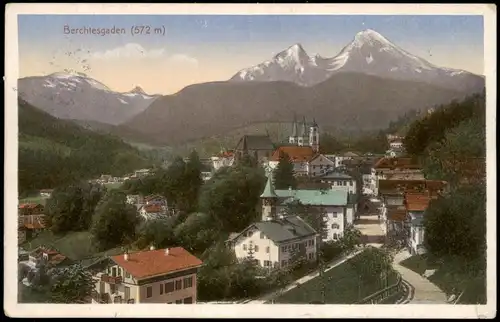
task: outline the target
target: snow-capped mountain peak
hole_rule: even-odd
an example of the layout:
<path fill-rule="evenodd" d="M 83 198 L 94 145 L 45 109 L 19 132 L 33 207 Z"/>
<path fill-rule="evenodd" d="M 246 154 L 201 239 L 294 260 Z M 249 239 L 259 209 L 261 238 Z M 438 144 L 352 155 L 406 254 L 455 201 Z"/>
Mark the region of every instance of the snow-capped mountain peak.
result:
<path fill-rule="evenodd" d="M 331 58 L 325 58 L 317 54 L 310 57 L 299 42 L 274 56 L 272 60 L 257 65 L 240 71 L 232 77 L 230 81 L 288 81 L 304 86 L 312 86 L 326 80 L 336 73 L 345 72 L 351 72 L 362 73 L 386 78 L 426 82 L 455 89 L 459 89 L 479 86 L 483 81 L 480 76 L 460 70 L 439 67 L 420 57 L 414 55 L 401 48 L 373 29 L 366 29 L 355 34 L 351 42 L 344 47 L 337 55 Z"/>
<path fill-rule="evenodd" d="M 138 94 L 147 95 L 147 93 L 139 86 L 135 86 L 132 90 L 127 93 L 131 93 Z"/>
<path fill-rule="evenodd" d="M 353 43 L 360 46 L 365 44 L 374 45 L 378 45 L 393 46 L 393 44 L 379 33 L 371 29 L 367 29 L 360 32 L 359 32 L 355 35 Z"/>
<path fill-rule="evenodd" d="M 29 103 L 43 110 L 56 117 L 66 119 L 93 120 L 111 124 L 119 124 L 145 110 L 159 95 L 147 95 L 138 85 L 129 93 L 120 93 L 112 90 L 102 83 L 82 73 L 69 70 L 62 71 L 45 76 L 28 77 L 20 79 L 18 83 L 18 91 L 20 96 Z"/>

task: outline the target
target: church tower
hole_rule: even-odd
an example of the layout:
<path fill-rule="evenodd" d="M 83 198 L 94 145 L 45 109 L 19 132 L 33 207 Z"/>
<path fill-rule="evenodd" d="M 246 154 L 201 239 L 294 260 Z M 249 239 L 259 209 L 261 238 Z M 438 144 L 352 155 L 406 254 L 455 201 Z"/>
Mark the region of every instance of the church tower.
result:
<path fill-rule="evenodd" d="M 260 197 L 262 201 L 262 221 L 268 221 L 277 218 L 276 205 L 278 200 L 278 196 L 275 192 L 272 181 L 272 173 L 273 172 L 269 173 L 267 182 L 264 190 Z"/>
<path fill-rule="evenodd" d="M 317 153 L 319 153 L 319 128 L 314 118 L 313 121 L 313 122 L 311 126 L 310 125 L 309 136 L 309 144 L 314 152 Z"/>
<path fill-rule="evenodd" d="M 308 135 L 307 136 L 308 131 L 306 123 L 305 117 L 303 117 L 303 120 L 300 134 L 298 138 L 298 146 L 303 146 L 307 145 Z"/>
<path fill-rule="evenodd" d="M 292 144 L 298 144 L 298 130 L 296 117 L 294 114 L 294 119 L 292 127 L 292 134 L 289 138 L 289 143 Z"/>

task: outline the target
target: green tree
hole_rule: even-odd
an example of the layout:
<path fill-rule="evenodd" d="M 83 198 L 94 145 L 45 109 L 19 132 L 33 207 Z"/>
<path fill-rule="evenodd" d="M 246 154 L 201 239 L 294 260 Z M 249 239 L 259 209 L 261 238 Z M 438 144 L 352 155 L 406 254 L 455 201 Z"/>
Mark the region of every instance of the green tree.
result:
<path fill-rule="evenodd" d="M 87 183 L 79 183 L 66 186 L 59 187 L 54 190 L 51 196 L 46 202 L 46 211 L 47 221 L 52 232 L 56 234 L 63 233 L 70 231 L 75 231 L 86 230 L 89 228 L 94 211 L 98 203 L 106 191 L 106 187 Z"/>
<path fill-rule="evenodd" d="M 175 222 L 175 218 L 170 218 L 163 220 L 155 220 L 145 221 L 140 224 L 137 228 L 135 246 L 139 249 L 143 249 L 151 245 L 153 245 L 158 248 L 164 248 L 172 246 L 176 244 L 177 240 L 174 233 Z"/>
<path fill-rule="evenodd" d="M 333 154 L 338 153 L 342 151 L 346 148 L 345 144 L 340 141 L 330 134 L 328 133 L 324 133 L 320 135 L 320 153 L 325 154 Z"/>
<path fill-rule="evenodd" d="M 454 101 L 449 104 L 440 106 L 431 114 L 426 115 L 421 119 L 417 120 L 411 124 L 405 137 L 403 142 L 406 150 L 409 154 L 416 155 L 422 155 L 428 146 L 434 142 L 438 142 L 443 139 L 447 131 L 456 126 L 463 121 L 478 116 L 485 115 L 485 96 L 482 94 L 477 94 L 468 97 L 460 102 Z"/>
<path fill-rule="evenodd" d="M 258 218 L 258 211 L 257 207 L 260 201 L 260 195 L 265 185 L 266 179 L 263 169 L 259 168 L 251 168 L 238 165 L 229 169 L 222 174 L 218 174 L 215 178 L 203 185 L 200 196 L 200 210 L 209 215 L 215 222 L 220 230 L 227 233 L 241 231 Z"/>
<path fill-rule="evenodd" d="M 203 213 L 193 213 L 188 216 L 184 222 L 175 227 L 174 231 L 174 235 L 177 241 L 185 248 L 196 253 L 202 253 L 214 243 L 218 238 L 218 232 L 215 228 L 214 222 L 210 215 Z"/>
<path fill-rule="evenodd" d="M 486 249 L 486 189 L 485 185 L 480 184 L 478 185 L 461 187 L 454 191 L 450 195 L 431 201 L 424 218 L 425 242 L 428 250 L 433 254 L 440 256 L 451 255 L 463 257 L 469 260 L 484 257 Z"/>
<path fill-rule="evenodd" d="M 461 123 L 456 127 L 449 130 L 441 141 L 432 143 L 426 150 L 426 156 L 424 160 L 424 172 L 427 178 L 431 179 L 444 180 L 454 185 L 460 182 L 465 173 L 470 177 L 470 167 L 477 167 L 475 173 L 471 175 L 479 180 L 481 179 L 485 180 L 485 176 L 486 162 L 485 164 L 486 151 L 485 124 L 484 119 L 478 118 L 471 118 Z M 471 162 L 471 160 L 485 160 L 481 162 Z"/>
<path fill-rule="evenodd" d="M 294 166 L 287 154 L 281 151 L 280 153 L 278 165 L 277 166 L 273 173 L 274 185 L 276 189 L 288 189 L 290 186 L 293 190 L 297 186 L 297 182 L 294 173 Z"/>
<path fill-rule="evenodd" d="M 84 302 L 91 294 L 91 293 L 95 288 L 95 283 L 90 272 L 86 270 L 79 264 L 76 264 L 71 266 L 59 269 L 54 272 L 52 278 L 52 284 L 50 288 L 50 302 L 55 303 L 63 303 L 67 304 Z"/>
<path fill-rule="evenodd" d="M 352 225 L 347 225 L 344 229 L 343 235 L 339 241 L 344 253 L 348 254 L 353 252 L 356 248 L 361 242 L 362 235 L 360 231 L 354 227 L 354 225 L 350 224 Z"/>
<path fill-rule="evenodd" d="M 392 258 L 391 254 L 381 249 L 373 247 L 368 247 L 361 253 L 349 260 L 349 264 L 363 282 L 372 284 L 383 279 L 389 273 L 393 271 L 392 264 Z"/>
<path fill-rule="evenodd" d="M 126 196 L 123 192 L 111 190 L 107 193 L 103 199 L 99 202 L 92 220 L 91 232 L 98 248 L 103 250 L 115 247 L 124 243 L 132 242 L 135 235 L 136 226 L 139 221 L 137 214 L 136 208 L 126 202 Z"/>

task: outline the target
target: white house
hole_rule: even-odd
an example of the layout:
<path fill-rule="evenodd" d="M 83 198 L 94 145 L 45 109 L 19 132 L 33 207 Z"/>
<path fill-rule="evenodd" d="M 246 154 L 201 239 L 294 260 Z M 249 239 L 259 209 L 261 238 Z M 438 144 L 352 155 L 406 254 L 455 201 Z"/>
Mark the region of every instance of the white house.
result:
<path fill-rule="evenodd" d="M 405 196 L 405 204 L 407 213 L 406 217 L 407 245 L 409 250 L 412 255 L 424 253 L 426 251 L 424 245 L 424 239 L 425 235 L 423 223 L 423 219 L 431 198 L 427 193 L 407 193 Z"/>
<path fill-rule="evenodd" d="M 139 169 L 141 170 L 136 170 L 134 173 L 135 177 L 139 178 L 142 177 L 149 175 L 150 171 L 149 169 Z"/>
<path fill-rule="evenodd" d="M 330 156 L 325 155 L 321 154 L 318 154 L 313 157 L 309 161 L 306 166 L 307 166 L 307 174 L 310 176 L 316 176 L 324 174 L 332 170 L 336 167 L 335 156 L 330 155 Z"/>
<path fill-rule="evenodd" d="M 301 251 L 307 260 L 314 261 L 317 259 L 317 234 L 315 230 L 306 223 L 299 216 L 290 216 L 288 217 L 283 217 L 272 220 L 271 219 L 254 223 L 238 234 L 233 234 L 227 242 L 227 245 L 233 249 L 237 258 L 241 260 L 249 257 L 251 252 L 253 257 L 262 267 L 269 268 L 285 267 L 290 264 L 295 252 Z"/>
<path fill-rule="evenodd" d="M 326 236 L 323 236 L 323 240 L 336 240 L 342 237 L 345 227 L 353 223 L 355 210 L 354 206 L 351 202 L 349 192 L 345 189 L 334 188 L 326 190 L 291 190 L 293 189 L 277 190 L 274 189 L 271 176 L 269 176 L 264 191 L 261 196 L 262 204 L 262 220 L 265 221 L 278 215 L 282 215 L 286 213 L 287 204 L 296 201 L 300 202 L 303 205 L 319 209 L 324 213 L 327 227 Z"/>
<path fill-rule="evenodd" d="M 233 165 L 235 160 L 234 153 L 230 152 L 223 152 L 218 155 L 213 157 L 211 157 L 212 164 L 212 168 L 216 171 L 223 167 L 229 167 Z"/>
<path fill-rule="evenodd" d="M 357 189 L 356 180 L 351 176 L 347 174 L 335 172 L 329 172 L 315 178 L 315 181 L 319 181 L 319 182 L 331 184 L 332 188 L 344 189 L 351 193 L 356 193 Z"/>

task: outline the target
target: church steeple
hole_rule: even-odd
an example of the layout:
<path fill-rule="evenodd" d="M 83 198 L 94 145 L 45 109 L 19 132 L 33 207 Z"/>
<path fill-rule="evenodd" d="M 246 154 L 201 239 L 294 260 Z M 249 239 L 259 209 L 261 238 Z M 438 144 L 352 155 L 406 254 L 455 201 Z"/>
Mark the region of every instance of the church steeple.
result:
<path fill-rule="evenodd" d="M 265 187 L 263 192 L 260 197 L 262 200 L 262 220 L 265 221 L 271 220 L 276 218 L 277 214 L 276 213 L 276 204 L 278 197 L 274 189 L 272 179 L 272 173 L 270 173 Z"/>
<path fill-rule="evenodd" d="M 297 144 L 298 138 L 298 129 L 296 116 L 294 113 L 294 118 L 292 126 L 292 133 L 290 137 L 289 138 L 289 143 L 292 144 Z"/>

